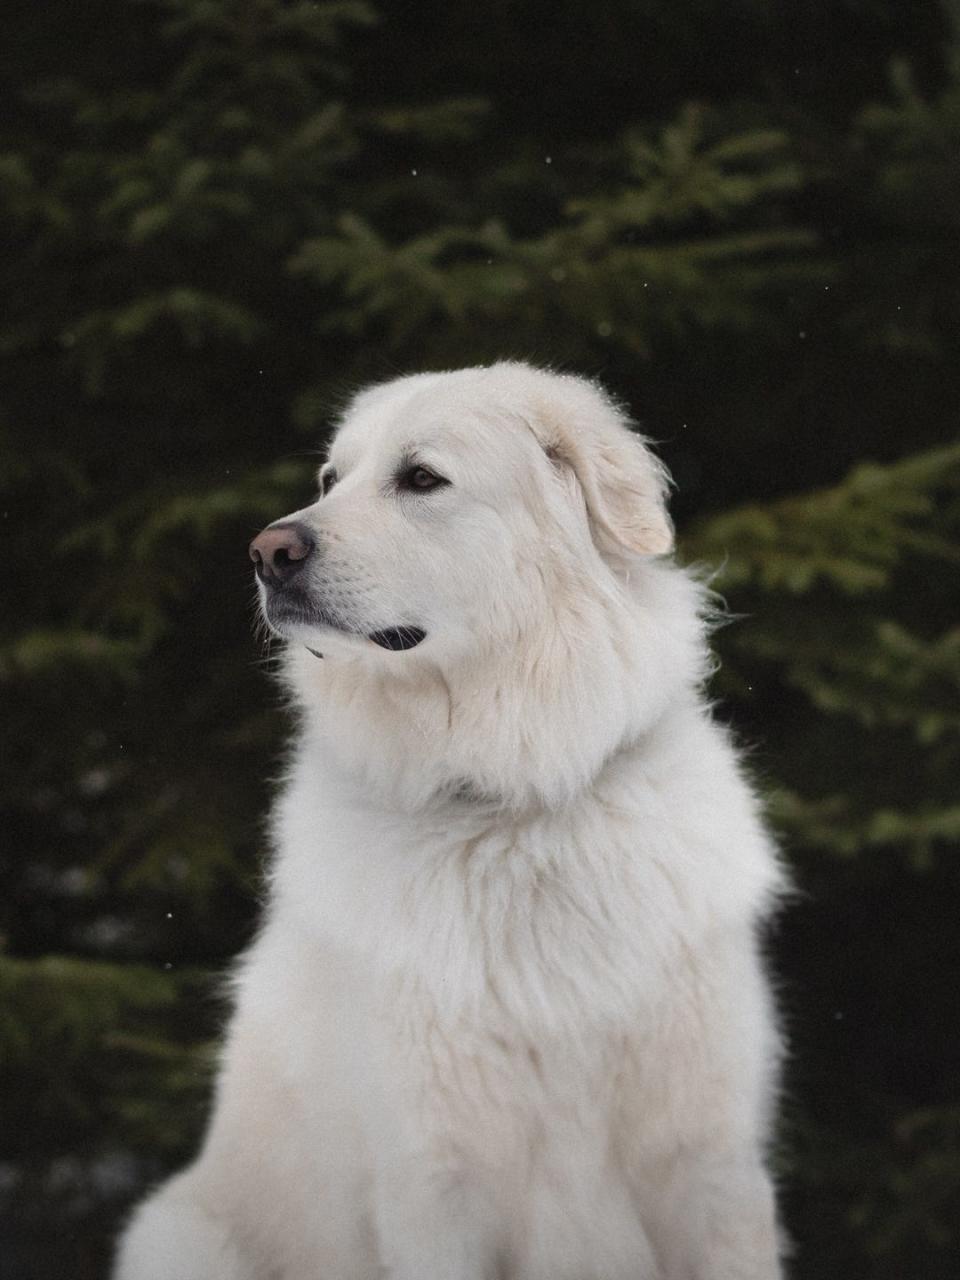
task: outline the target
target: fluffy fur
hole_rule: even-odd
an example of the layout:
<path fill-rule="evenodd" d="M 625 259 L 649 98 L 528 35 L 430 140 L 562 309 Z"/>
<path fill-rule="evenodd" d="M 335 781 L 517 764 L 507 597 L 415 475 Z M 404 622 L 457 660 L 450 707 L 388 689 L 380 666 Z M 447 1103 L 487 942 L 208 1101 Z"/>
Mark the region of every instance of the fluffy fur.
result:
<path fill-rule="evenodd" d="M 285 677 L 300 709 L 300 730 L 273 823 L 275 855 L 264 927 L 241 963 L 209 1131 L 198 1159 L 136 1211 L 119 1247 L 116 1280 L 771 1280 L 780 1275 L 773 1195 L 763 1161 L 780 1050 L 756 933 L 782 885 L 773 850 L 727 734 L 713 721 L 699 689 L 707 667 L 700 586 L 671 561 L 664 472 L 619 410 L 594 384 L 513 363 L 400 379 L 357 396 L 333 439 L 329 463 L 338 477 L 326 496 L 291 517 L 314 532 L 318 549 L 303 572 L 310 612 L 284 617 L 266 599 L 266 620 L 286 638 Z M 398 626 L 418 626 L 427 638 L 405 653 L 379 649 L 368 636 Z M 394 477 L 413 461 L 450 482 L 424 494 L 400 491 Z"/>

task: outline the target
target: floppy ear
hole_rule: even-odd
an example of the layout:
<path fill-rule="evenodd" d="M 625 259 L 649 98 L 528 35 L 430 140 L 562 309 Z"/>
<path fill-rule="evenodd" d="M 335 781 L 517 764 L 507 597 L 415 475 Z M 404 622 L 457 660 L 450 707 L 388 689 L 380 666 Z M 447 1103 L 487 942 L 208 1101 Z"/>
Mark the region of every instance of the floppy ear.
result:
<path fill-rule="evenodd" d="M 563 394 L 542 405 L 540 417 L 541 441 L 552 460 L 571 469 L 583 492 L 594 535 L 600 549 L 643 556 L 665 554 L 673 548 L 673 530 L 664 501 L 669 478 L 664 467 L 627 423 L 626 415 L 594 384 L 565 375 Z"/>

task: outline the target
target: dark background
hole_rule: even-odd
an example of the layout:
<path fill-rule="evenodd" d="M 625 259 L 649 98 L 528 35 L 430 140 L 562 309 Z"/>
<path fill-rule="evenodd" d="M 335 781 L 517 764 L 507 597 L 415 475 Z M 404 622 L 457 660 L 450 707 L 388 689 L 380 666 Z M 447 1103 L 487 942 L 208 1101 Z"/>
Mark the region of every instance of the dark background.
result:
<path fill-rule="evenodd" d="M 310 500 L 316 451 L 341 400 L 358 384 L 404 372 L 519 356 L 597 376 L 629 403 L 674 473 L 681 557 L 713 565 L 733 619 L 718 635 L 717 711 L 746 743 L 799 890 L 768 943 L 792 1047 L 775 1159 L 798 1280 L 952 1278 L 960 1266 L 960 1054 L 957 1031 L 960 713 L 958 359 L 960 308 L 960 31 L 957 4 L 870 0 L 609 0 L 600 4 L 412 0 L 404 5 L 256 0 L 8 0 L 0 20 L 0 281 L 0 511 L 4 556 L 0 649 L 0 1279 L 102 1276 L 118 1220 L 143 1188 L 190 1153 L 205 1121 L 212 1048 L 224 1015 L 218 977 L 251 935 L 261 893 L 265 811 L 281 751 L 285 717 L 253 630 L 253 590 L 245 543 L 263 523 Z"/>

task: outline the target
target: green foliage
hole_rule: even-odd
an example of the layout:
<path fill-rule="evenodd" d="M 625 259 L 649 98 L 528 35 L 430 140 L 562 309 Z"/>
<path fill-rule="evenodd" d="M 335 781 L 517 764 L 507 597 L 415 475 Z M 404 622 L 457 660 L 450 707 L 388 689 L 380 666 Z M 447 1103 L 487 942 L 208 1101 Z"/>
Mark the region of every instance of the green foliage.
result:
<path fill-rule="evenodd" d="M 925 635 L 915 628 L 931 621 L 917 616 L 912 591 L 901 591 L 904 571 L 932 573 L 955 587 L 960 559 L 960 447 L 955 445 L 918 454 L 892 465 L 861 464 L 840 484 L 823 491 L 737 508 L 690 529 L 684 550 L 707 563 L 720 564 L 712 584 L 735 598 L 751 592 L 758 617 L 735 639 L 723 677 L 729 690 L 743 692 L 757 664 L 772 664 L 782 682 L 799 690 L 822 715 L 851 718 L 863 728 L 881 735 L 895 731 L 890 770 L 906 742 L 924 782 L 917 795 L 903 798 L 912 810 L 890 809 L 886 785 L 877 794 L 866 779 L 854 793 L 807 797 L 783 789 L 771 795 L 771 814 L 777 826 L 799 845 L 851 858 L 876 849 L 901 850 L 915 870 L 926 868 L 938 853 L 954 857 L 960 829 L 955 783 L 960 767 L 960 631 L 952 617 L 944 630 Z M 880 597 L 875 611 L 862 602 L 852 616 L 845 598 Z"/>
<path fill-rule="evenodd" d="M 793 793 L 781 792 L 771 797 L 770 811 L 776 825 L 809 848 L 822 849 L 842 857 L 854 857 L 872 850 L 891 848 L 899 849 L 908 855 L 918 870 L 928 869 L 933 849 L 945 843 L 960 843 L 960 806 L 954 804 L 912 813 L 903 813 L 888 809 L 880 809 L 863 818 L 853 813 L 847 797 L 837 796 L 815 802 L 805 801 Z"/>
<path fill-rule="evenodd" d="M 213 1059 L 206 1044 L 183 1040 L 184 1019 L 179 1036 L 171 1037 L 165 1014 L 181 1005 L 185 994 L 203 989 L 202 975 L 185 971 L 174 974 L 143 966 L 96 962 L 68 956 L 49 955 L 33 961 L 0 956 L 0 1031 L 4 1052 L 0 1075 L 4 1096 L 11 1104 L 26 1093 L 33 1104 L 32 1122 L 50 1141 L 62 1126 L 104 1124 L 123 1127 L 136 1142 L 176 1149 L 178 1135 L 182 1140 L 190 1102 L 195 1106 L 205 1093 Z"/>
<path fill-rule="evenodd" d="M 566 202 L 564 222 L 530 238 L 518 238 L 499 217 L 476 227 L 440 227 L 397 244 L 355 213 L 341 215 L 334 234 L 308 240 L 291 262 L 292 269 L 324 284 L 341 284 L 344 307 L 328 312 L 326 324 L 333 331 L 359 332 L 373 320 L 382 320 L 390 347 L 401 348 L 433 322 L 464 332 L 509 323 L 514 333 L 534 332 L 546 321 L 568 330 L 616 337 L 631 350 L 648 353 L 654 333 L 686 336 L 699 329 L 749 325 L 768 313 L 772 293 L 824 271 L 823 265 L 803 258 L 816 239 L 809 230 L 779 225 L 778 213 L 765 207 L 769 198 L 796 190 L 803 182 L 801 168 L 789 153 L 787 136 L 778 131 L 756 130 L 710 137 L 701 109 L 687 105 L 674 122 L 651 134 L 629 129 L 611 149 L 611 166 L 619 176 L 606 192 Z"/>
<path fill-rule="evenodd" d="M 889 587 L 894 571 L 911 552 L 937 557 L 949 567 L 960 565 L 960 547 L 955 539 L 960 521 L 960 449 L 959 445 L 916 455 L 890 467 L 867 463 L 857 467 L 844 482 L 827 490 L 764 504 L 753 504 L 714 518 L 686 538 L 686 552 L 714 563 L 724 559 L 718 585 L 728 590 L 755 584 L 763 590 L 801 595 L 826 582 L 847 595 L 857 596 Z M 933 520 L 939 495 L 954 499 L 953 518 L 941 533 Z"/>
<path fill-rule="evenodd" d="M 0 1209 L 14 1228 L 7 1266 L 27 1280 L 98 1275 L 122 1204 L 191 1149 L 202 1121 L 218 1015 L 209 980 L 249 938 L 259 895 L 264 813 L 284 727 L 255 636 L 246 542 L 263 523 L 310 500 L 315 450 L 351 387 L 400 372 L 519 355 L 599 375 L 639 412 L 679 482 L 675 504 L 683 558 L 709 566 L 733 622 L 718 632 L 717 708 L 749 743 L 800 892 L 775 941 L 792 1040 L 783 1177 L 797 1277 L 938 1280 L 956 1272 L 958 1059 L 953 1028 L 960 772 L 960 447 L 956 444 L 960 307 L 960 53 L 953 5 L 894 11 L 882 0 L 782 11 L 766 4 L 555 6 L 555 13 L 495 0 L 480 24 L 464 4 L 389 6 L 292 0 L 104 0 L 91 10 L 54 0 L 17 18 L 18 54 L 0 53 L 17 105 L 0 130 L 4 387 L 0 403 L 0 503 L 8 600 L 0 631 L 0 729 L 6 761 L 0 856 L 0 1089 L 6 1102 Z"/>

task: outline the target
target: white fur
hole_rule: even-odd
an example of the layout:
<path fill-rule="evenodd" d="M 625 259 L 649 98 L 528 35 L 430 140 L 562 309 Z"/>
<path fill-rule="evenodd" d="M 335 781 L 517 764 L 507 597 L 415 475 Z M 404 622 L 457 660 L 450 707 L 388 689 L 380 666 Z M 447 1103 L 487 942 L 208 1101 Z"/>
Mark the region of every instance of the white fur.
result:
<path fill-rule="evenodd" d="M 140 1207 L 121 1242 L 117 1280 L 771 1280 L 780 1275 L 773 1198 L 763 1162 L 780 1049 L 755 937 L 783 882 L 728 735 L 714 723 L 699 691 L 707 666 L 700 587 L 664 555 L 670 544 L 662 469 L 595 385 L 518 365 L 404 378 L 356 397 L 330 450 L 339 479 L 327 496 L 297 514 L 320 539 L 309 588 L 334 625 L 287 624 L 286 675 L 302 724 L 273 824 L 275 852 L 269 905 L 261 934 L 241 963 L 210 1129 L 198 1160 Z M 390 479 L 411 454 L 451 483 L 424 496 L 396 493 Z M 409 652 L 385 652 L 365 637 L 399 624 L 421 626 L 427 639 Z"/>

